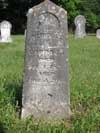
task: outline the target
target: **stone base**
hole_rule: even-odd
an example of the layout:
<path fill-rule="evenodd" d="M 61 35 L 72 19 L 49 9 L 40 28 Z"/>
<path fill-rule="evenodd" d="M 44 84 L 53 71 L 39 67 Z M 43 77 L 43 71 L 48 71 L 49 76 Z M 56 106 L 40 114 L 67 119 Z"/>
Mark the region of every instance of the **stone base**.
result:
<path fill-rule="evenodd" d="M 100 36 L 95 36 L 99 39 L 100 39 Z"/>
<path fill-rule="evenodd" d="M 0 39 L 0 42 L 3 43 L 11 43 L 12 41 L 12 39 L 10 38 L 8 39 Z"/>
<path fill-rule="evenodd" d="M 75 39 L 82 38 L 86 37 L 86 34 L 81 34 L 83 35 L 77 34 L 75 34 Z"/>
<path fill-rule="evenodd" d="M 66 108 L 59 106 L 61 105 L 57 105 L 60 107 L 56 108 L 58 107 L 50 107 L 53 108 L 49 111 L 46 111 L 49 109 L 41 109 L 41 110 L 35 106 L 29 107 L 31 106 L 29 106 L 22 108 L 22 111 L 21 118 L 24 119 L 31 116 L 35 119 L 40 120 L 47 120 L 45 121 L 51 120 L 55 120 L 53 121 L 59 120 L 63 120 L 64 119 L 69 120 L 71 115 L 71 111 L 69 106 L 65 107 Z M 52 110 L 54 111 L 51 111 Z"/>

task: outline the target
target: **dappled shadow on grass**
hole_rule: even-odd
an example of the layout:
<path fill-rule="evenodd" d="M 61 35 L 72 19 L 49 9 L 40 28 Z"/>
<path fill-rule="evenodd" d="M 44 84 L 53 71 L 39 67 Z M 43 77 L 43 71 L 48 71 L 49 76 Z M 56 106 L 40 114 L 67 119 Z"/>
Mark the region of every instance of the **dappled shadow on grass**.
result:
<path fill-rule="evenodd" d="M 7 96 L 12 100 L 10 100 L 12 104 L 18 113 L 20 118 L 21 114 L 22 102 L 22 83 L 20 80 L 17 84 L 17 82 L 12 82 L 14 81 L 10 82 L 12 81 L 8 82 L 6 82 L 4 87 L 7 94 Z"/>
<path fill-rule="evenodd" d="M 4 124 L 0 122 L 0 133 L 6 133 L 6 130 Z"/>

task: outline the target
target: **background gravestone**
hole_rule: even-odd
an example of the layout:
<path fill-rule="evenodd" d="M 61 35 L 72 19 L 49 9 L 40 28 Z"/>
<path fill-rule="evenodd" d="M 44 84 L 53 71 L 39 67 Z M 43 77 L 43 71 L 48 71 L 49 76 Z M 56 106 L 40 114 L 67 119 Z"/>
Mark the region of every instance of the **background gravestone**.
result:
<path fill-rule="evenodd" d="M 76 17 L 74 22 L 76 27 L 75 32 L 75 38 L 84 38 L 86 35 L 85 27 L 86 21 L 85 17 L 81 15 L 80 15 L 76 16 Z"/>
<path fill-rule="evenodd" d="M 26 30 L 25 28 L 24 35 L 26 39 Z"/>
<path fill-rule="evenodd" d="M 58 119 L 67 118 L 69 117 L 70 109 L 70 93 L 69 89 L 68 70 L 68 58 L 66 41 L 68 28 L 67 30 L 67 12 L 63 9 L 57 6 L 53 3 L 49 1 L 45 1 L 33 8 L 33 12 L 32 10 L 28 15 L 28 20 L 26 38 L 26 49 L 25 54 L 26 52 L 25 61 L 25 71 L 24 76 L 23 93 L 22 106 L 23 104 L 22 113 L 22 118 L 24 118 L 30 115 L 32 115 L 36 118 L 43 118 L 50 119 L 48 118 Z"/>
<path fill-rule="evenodd" d="M 100 30 L 99 28 L 96 32 L 96 36 L 99 40 L 100 38 Z"/>
<path fill-rule="evenodd" d="M 11 35 L 11 30 L 12 26 L 10 22 L 6 21 L 2 21 L 4 22 L 1 22 L 0 26 L 0 30 L 1 34 L 0 41 L 1 42 L 7 43 L 12 42 Z"/>

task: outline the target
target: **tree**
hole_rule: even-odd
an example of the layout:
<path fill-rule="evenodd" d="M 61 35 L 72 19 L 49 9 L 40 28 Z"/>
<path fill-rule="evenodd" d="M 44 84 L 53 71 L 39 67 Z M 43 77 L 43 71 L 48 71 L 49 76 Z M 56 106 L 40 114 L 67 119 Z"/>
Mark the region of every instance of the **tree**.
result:
<path fill-rule="evenodd" d="M 100 28 L 100 0 L 91 0 L 93 1 L 89 0 L 85 0 L 81 2 L 81 6 L 82 8 L 80 10 L 82 13 L 83 14 L 86 16 L 87 22 L 87 30 L 93 32 L 98 28 Z"/>
<path fill-rule="evenodd" d="M 71 29 L 71 31 L 74 27 L 74 20 L 77 15 L 81 14 L 85 16 L 87 20 L 87 30 L 93 32 L 98 28 L 100 28 L 100 0 L 67 0 L 50 0 L 52 1 L 58 5 L 61 6 L 67 10 L 68 14 L 68 19 L 69 29 Z M 5 19 L 9 21 L 13 24 L 13 33 L 22 33 L 24 31 L 26 23 L 26 14 L 29 8 L 33 6 L 38 4 L 44 0 L 1 0 L 0 5 L 0 21 L 5 20 Z"/>

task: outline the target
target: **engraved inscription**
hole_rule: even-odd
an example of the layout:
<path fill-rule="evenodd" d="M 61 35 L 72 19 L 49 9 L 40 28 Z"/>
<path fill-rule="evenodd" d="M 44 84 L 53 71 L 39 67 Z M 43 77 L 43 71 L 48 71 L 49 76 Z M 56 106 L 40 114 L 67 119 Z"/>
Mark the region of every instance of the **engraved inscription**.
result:
<path fill-rule="evenodd" d="M 69 91 L 68 70 L 68 62 L 67 51 L 68 49 L 66 43 L 67 43 L 66 39 L 67 29 L 67 24 L 66 19 L 67 21 L 67 15 L 65 10 L 55 5 L 55 4 L 48 0 L 47 2 L 44 2 L 34 8 L 32 13 L 28 14 L 27 34 L 26 37 L 25 69 L 23 85 L 23 95 L 22 106 L 23 104 L 22 113 L 22 117 L 26 117 L 30 115 L 32 115 L 36 118 L 43 118 L 50 119 L 48 118 L 57 119 L 62 119 L 67 117 L 68 116 L 70 100 L 69 95 Z"/>

